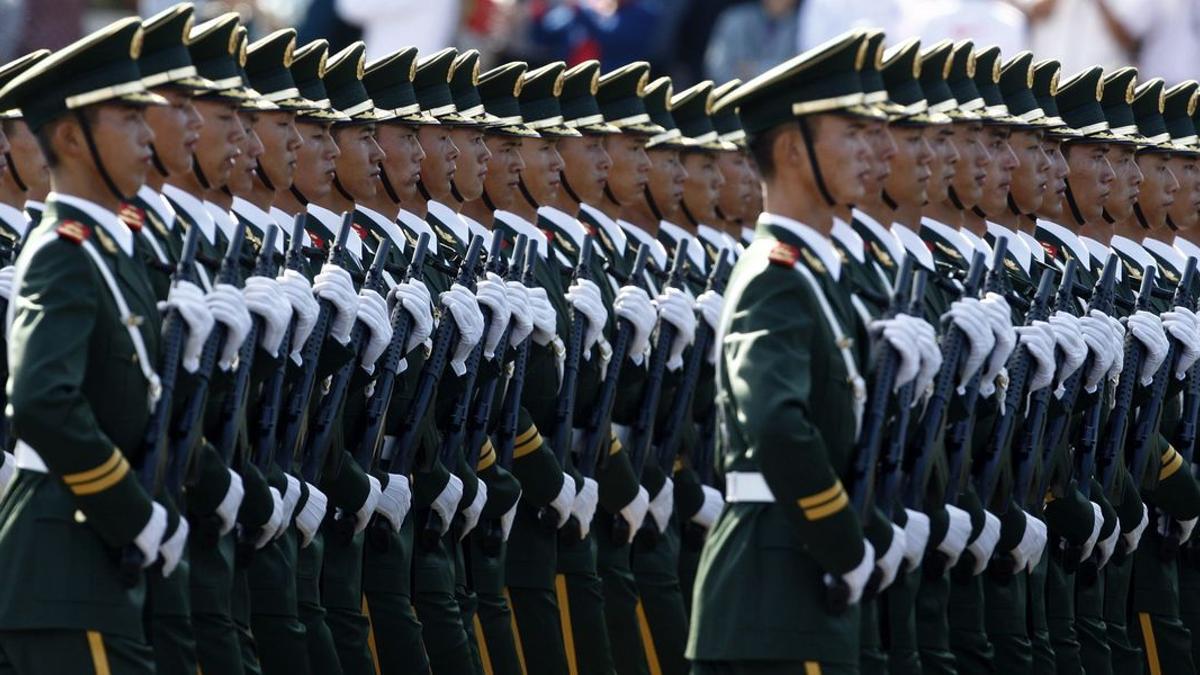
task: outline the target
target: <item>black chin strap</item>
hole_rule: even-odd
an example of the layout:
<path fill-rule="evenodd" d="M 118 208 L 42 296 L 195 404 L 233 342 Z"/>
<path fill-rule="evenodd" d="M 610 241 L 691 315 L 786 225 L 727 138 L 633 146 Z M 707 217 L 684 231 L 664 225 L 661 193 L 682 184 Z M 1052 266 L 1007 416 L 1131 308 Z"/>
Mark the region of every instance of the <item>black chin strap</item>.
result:
<path fill-rule="evenodd" d="M 1169 229 L 1174 232 L 1177 232 L 1179 228 L 1173 221 L 1170 215 L 1167 215 L 1166 219 L 1166 223 Z"/>
<path fill-rule="evenodd" d="M 1013 214 L 1019 216 L 1026 215 L 1019 208 L 1013 197 L 1011 191 L 1007 196 L 1007 201 L 1008 207 Z"/>
<path fill-rule="evenodd" d="M 401 200 L 396 192 L 392 183 L 386 171 L 385 167 L 381 164 L 380 167 L 380 179 L 385 192 L 391 201 L 396 204 L 399 204 Z"/>
<path fill-rule="evenodd" d="M 700 223 L 699 223 L 698 219 L 696 219 L 687 206 L 686 201 L 681 201 L 680 205 L 682 212 L 691 225 L 698 227 Z"/>
<path fill-rule="evenodd" d="M 354 198 L 343 186 L 336 174 L 334 175 L 333 184 L 334 187 L 342 197 L 351 202 L 355 202 Z"/>
<path fill-rule="evenodd" d="M 560 177 L 560 183 L 563 188 L 571 199 L 578 204 L 582 204 L 583 202 L 575 191 L 571 186 L 564 172 L 560 171 L 559 175 Z"/>
<path fill-rule="evenodd" d="M 806 119 L 802 117 L 797 120 L 799 129 L 804 143 L 816 185 L 822 197 L 830 207 L 836 206 L 836 202 L 833 198 L 825 182 L 819 162 L 817 158 L 810 128 Z"/>
<path fill-rule="evenodd" d="M 418 190 L 425 201 L 433 201 L 431 196 L 422 180 L 418 178 L 417 185 Z"/>
<path fill-rule="evenodd" d="M 717 218 L 719 220 L 722 222 L 733 222 L 722 210 L 719 205 L 714 206 L 714 211 Z"/>
<path fill-rule="evenodd" d="M 20 191 L 24 192 L 28 192 L 29 188 L 22 179 L 16 167 L 10 152 L 6 152 L 5 157 L 8 168 L 14 182 Z"/>
<path fill-rule="evenodd" d="M 463 197 L 456 184 L 454 180 L 451 180 L 450 185 L 451 196 L 460 204 L 465 203 L 467 200 Z"/>
<path fill-rule="evenodd" d="M 197 157 L 193 153 L 193 171 L 198 181 L 205 190 L 210 190 L 212 189 L 211 185 L 202 169 L 201 165 Z"/>
<path fill-rule="evenodd" d="M 263 165 L 256 158 L 256 166 L 255 173 L 263 184 L 266 189 L 272 192 L 276 192 L 276 188 L 274 184 L 270 179 Z"/>
<path fill-rule="evenodd" d="M 610 189 L 607 183 L 604 187 L 604 196 L 615 205 L 619 207 L 622 205 L 620 203 Z"/>
<path fill-rule="evenodd" d="M 971 207 L 971 212 L 980 217 L 986 220 L 988 216 L 979 206 Z"/>
<path fill-rule="evenodd" d="M 1143 211 L 1140 206 L 1140 204 L 1135 202 L 1133 209 L 1136 217 L 1140 225 L 1146 230 L 1150 230 L 1151 226 Z"/>
<path fill-rule="evenodd" d="M 532 208 L 536 210 L 540 206 L 529 191 L 525 182 L 523 176 L 518 178 L 518 187 L 523 197 Z"/>
<path fill-rule="evenodd" d="M 481 196 L 482 200 L 486 207 L 489 211 L 494 212 L 498 210 L 495 205 L 492 199 L 488 193 L 485 186 Z"/>
<path fill-rule="evenodd" d="M 1110 215 L 1105 207 L 1102 211 L 1102 216 L 1105 221 L 1109 224 L 1114 224 L 1116 221 L 1116 219 Z"/>
<path fill-rule="evenodd" d="M 164 178 L 168 178 L 169 174 L 158 153 L 155 145 L 151 142 L 150 146 L 151 152 L 151 158 L 152 164 L 157 172 Z"/>
<path fill-rule="evenodd" d="M 1066 183 L 1065 195 L 1068 206 L 1072 216 L 1078 226 L 1083 226 L 1085 221 L 1074 196 L 1068 179 Z"/>
<path fill-rule="evenodd" d="M 947 189 L 948 198 L 955 207 L 956 208 L 961 211 L 966 210 L 954 187 L 951 184 Z"/>
<path fill-rule="evenodd" d="M 888 193 L 886 189 L 883 189 L 881 195 L 881 199 L 888 207 L 894 211 L 898 209 L 898 204 Z"/>
<path fill-rule="evenodd" d="M 306 207 L 309 203 L 308 199 L 295 185 L 289 186 L 289 191 L 293 196 L 301 205 Z"/>
<path fill-rule="evenodd" d="M 91 127 L 82 109 L 76 109 L 75 115 L 80 125 L 90 154 L 106 186 L 114 197 L 121 201 L 127 200 L 128 196 L 122 194 L 105 165 L 101 157 L 92 132 Z"/>
<path fill-rule="evenodd" d="M 661 211 L 658 207 L 648 186 L 643 188 L 644 196 L 653 215 L 657 221 L 662 221 L 663 217 Z"/>

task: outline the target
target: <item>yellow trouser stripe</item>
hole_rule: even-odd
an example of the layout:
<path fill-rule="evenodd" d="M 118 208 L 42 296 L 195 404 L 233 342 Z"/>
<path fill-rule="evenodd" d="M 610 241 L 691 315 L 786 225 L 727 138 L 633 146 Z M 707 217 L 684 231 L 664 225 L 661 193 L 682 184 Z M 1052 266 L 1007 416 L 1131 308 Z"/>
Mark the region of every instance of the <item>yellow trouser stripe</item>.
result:
<path fill-rule="evenodd" d="M 490 439 L 485 439 L 479 455 L 479 459 L 477 463 L 477 472 L 485 470 L 494 464 L 496 460 L 495 451 Z"/>
<path fill-rule="evenodd" d="M 530 440 L 538 434 L 537 426 L 530 426 L 527 430 L 518 435 L 514 440 L 515 445 L 519 445 Z"/>
<path fill-rule="evenodd" d="M 67 474 L 63 475 L 62 480 L 69 485 L 92 481 L 112 471 L 120 462 L 123 457 L 118 451 L 114 450 L 111 456 L 99 466 L 89 470 L 72 474 Z"/>
<path fill-rule="evenodd" d="M 529 454 L 541 448 L 543 444 L 543 438 L 539 435 L 535 435 L 532 439 L 515 447 L 514 452 L 514 458 L 519 458 Z"/>
<path fill-rule="evenodd" d="M 1168 453 L 1164 453 L 1163 465 L 1160 469 L 1159 480 L 1164 480 L 1177 472 L 1182 465 L 1183 459 L 1179 453 L 1171 449 Z M 1169 454 L 1169 459 L 1165 456 Z"/>
<path fill-rule="evenodd" d="M 70 485 L 68 486 L 75 495 L 84 496 L 94 494 L 106 490 L 110 488 L 125 477 L 129 471 L 130 467 L 127 461 L 121 456 L 118 462 L 112 470 L 106 474 L 92 481 Z"/>
<path fill-rule="evenodd" d="M 798 500 L 799 505 L 805 509 L 816 507 L 835 498 L 839 494 L 843 492 L 842 485 L 838 479 L 831 487 L 822 491 Z"/>
<path fill-rule="evenodd" d="M 823 505 L 813 508 L 805 509 L 805 515 L 808 520 L 813 521 L 819 520 L 829 516 L 845 508 L 848 503 L 848 497 L 843 490 L 840 494 L 831 501 Z"/>
<path fill-rule="evenodd" d="M 368 623 L 368 646 L 372 659 L 376 675 L 381 675 L 381 668 L 377 651 L 377 647 L 373 624 L 368 604 L 367 598 L 364 593 L 362 600 L 362 612 Z"/>
<path fill-rule="evenodd" d="M 642 602 L 639 598 L 636 609 L 638 623 L 646 659 L 650 671 L 650 675 L 662 675 L 662 670 L 659 661 L 649 625 Z"/>
<path fill-rule="evenodd" d="M 1151 620 L 1149 614 L 1145 612 L 1139 612 L 1138 615 L 1143 637 L 1149 671 L 1150 675 L 1161 675 L 1162 672 L 1157 651 L 1156 640 L 1153 631 Z"/>
<path fill-rule="evenodd" d="M 474 631 L 480 654 L 483 670 L 485 675 L 493 675 L 494 672 L 489 653 L 485 636 L 480 618 L 478 614 L 473 617 Z"/>
<path fill-rule="evenodd" d="M 101 634 L 96 631 L 87 631 L 86 634 L 95 675 L 111 675 L 109 663 Z"/>
<path fill-rule="evenodd" d="M 565 575 L 557 574 L 555 582 L 557 601 L 560 617 L 560 621 L 569 674 L 578 675 L 577 661 L 573 635 L 573 626 L 571 621 L 569 597 Z"/>
<path fill-rule="evenodd" d="M 516 611 L 512 601 L 509 589 L 505 586 L 503 593 L 506 603 L 511 611 L 511 627 L 518 660 L 520 667 L 522 673 L 527 672 L 527 669 L 523 652 L 523 647 L 517 621 Z"/>
<path fill-rule="evenodd" d="M 805 675 L 821 675 L 822 671 L 819 663 L 814 661 L 806 661 L 805 664 Z"/>

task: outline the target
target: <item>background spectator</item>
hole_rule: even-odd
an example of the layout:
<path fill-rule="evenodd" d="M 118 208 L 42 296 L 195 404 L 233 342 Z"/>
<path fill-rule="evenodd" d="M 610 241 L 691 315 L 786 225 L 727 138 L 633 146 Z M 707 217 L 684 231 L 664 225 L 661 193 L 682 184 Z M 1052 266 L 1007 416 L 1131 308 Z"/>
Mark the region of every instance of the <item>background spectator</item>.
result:
<path fill-rule="evenodd" d="M 736 78 L 747 80 L 794 55 L 797 51 L 797 0 L 760 0 L 760 2 L 736 5 L 725 10 L 716 22 L 705 58 L 705 71 L 707 77 L 717 82 L 723 82 Z"/>

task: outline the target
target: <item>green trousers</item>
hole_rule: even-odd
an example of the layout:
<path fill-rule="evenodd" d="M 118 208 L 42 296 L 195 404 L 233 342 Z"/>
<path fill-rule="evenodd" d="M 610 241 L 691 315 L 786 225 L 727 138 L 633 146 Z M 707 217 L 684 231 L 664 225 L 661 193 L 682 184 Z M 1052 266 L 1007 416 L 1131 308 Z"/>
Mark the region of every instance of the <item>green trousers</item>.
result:
<path fill-rule="evenodd" d="M 921 675 L 921 665 L 919 656 L 915 612 L 916 595 L 920 585 L 922 571 L 919 567 L 912 571 L 901 570 L 892 585 L 886 589 L 879 600 L 880 637 L 883 648 L 887 655 L 887 672 L 891 675 Z"/>
<path fill-rule="evenodd" d="M 326 622 L 326 611 L 322 605 L 321 590 L 321 577 L 323 565 L 325 544 L 322 532 L 318 531 L 309 545 L 299 549 L 296 568 L 298 609 L 299 617 L 306 630 L 306 646 L 311 672 L 317 674 L 342 675 L 342 671 L 332 634 Z"/>
<path fill-rule="evenodd" d="M 469 534 L 464 551 L 466 555 L 469 583 L 478 602 L 472 628 L 484 673 L 499 675 L 522 675 L 524 659 L 516 640 L 514 617 L 506 594 L 504 580 L 505 553 L 506 545 L 499 541 L 498 550 L 489 550 L 485 544 L 498 533 L 493 530 L 499 524 L 483 523 Z"/>
<path fill-rule="evenodd" d="M 509 601 L 516 620 L 517 639 L 522 648 L 528 675 L 565 675 L 569 672 L 556 593 L 556 581 L 558 533 L 538 520 L 536 508 L 522 500 L 518 504 L 506 553 L 505 576 Z"/>
<path fill-rule="evenodd" d="M 1080 657 L 1084 672 L 1088 675 L 1112 675 L 1113 669 L 1104 616 L 1105 576 L 1102 570 L 1099 574 L 1076 574 L 1076 628 L 1080 646 Z"/>
<path fill-rule="evenodd" d="M 631 556 L 631 565 L 638 587 L 655 655 L 663 675 L 685 675 L 689 669 L 684 653 L 687 644 L 688 624 L 678 573 L 680 538 L 679 525 L 672 514 L 665 532 L 651 539 L 644 530 L 635 539 Z"/>
<path fill-rule="evenodd" d="M 325 546 L 323 571 L 321 579 L 321 601 L 326 610 L 326 622 L 333 637 L 342 671 L 347 675 L 374 675 L 376 669 L 369 647 L 370 625 L 362 610 L 363 533 L 351 534 L 340 527 L 335 519 L 327 517 L 325 527 Z"/>
<path fill-rule="evenodd" d="M 865 598 L 861 603 L 860 671 L 865 675 L 887 675 L 887 657 L 882 648 L 880 637 L 880 602 L 875 598 Z"/>
<path fill-rule="evenodd" d="M 630 544 L 616 541 L 613 532 L 614 515 L 599 507 L 593 521 L 592 535 L 597 544 L 597 570 L 603 586 L 605 619 L 616 671 L 622 675 L 649 675 L 646 646 L 643 642 L 644 612 L 638 595 L 637 584 L 630 565 Z"/>
<path fill-rule="evenodd" d="M 916 596 L 916 629 L 922 672 L 926 675 L 956 675 L 954 656 L 950 649 L 948 614 L 950 587 L 949 572 L 939 572 L 943 564 L 938 558 L 927 555 L 923 567 L 919 590 Z"/>
<path fill-rule="evenodd" d="M 1106 629 L 1106 637 L 1110 648 L 1113 673 L 1120 675 L 1137 675 L 1142 672 L 1145 657 L 1140 649 L 1136 647 L 1130 635 L 1129 614 L 1129 605 L 1132 581 L 1133 553 L 1122 556 L 1115 556 L 1103 570 L 1105 577 L 1104 617 Z"/>
<path fill-rule="evenodd" d="M 203 528 L 197 528 L 189 533 L 190 569 L 190 595 L 193 625 L 200 669 L 205 672 L 238 675 L 245 673 L 237 629 L 232 617 L 233 578 L 234 556 L 236 541 L 233 533 L 220 537 L 214 546 L 200 533 Z"/>
<path fill-rule="evenodd" d="M 374 522 L 369 528 L 364 554 L 363 589 L 364 593 L 363 606 L 370 628 L 369 644 L 380 673 L 384 675 L 422 675 L 430 672 L 430 665 L 422 639 L 422 627 L 417 618 L 412 599 L 412 567 L 413 521 L 407 517 L 398 533 L 387 527 L 378 528 Z"/>
<path fill-rule="evenodd" d="M 474 664 L 455 592 L 456 579 L 455 558 L 450 540 L 445 536 L 431 546 L 413 545 L 413 603 L 422 628 L 422 637 L 432 670 L 437 675 L 456 675 L 474 672 Z M 414 536 L 420 531 L 427 519 L 428 511 L 424 509 L 410 514 L 414 521 Z"/>
<path fill-rule="evenodd" d="M 155 565 L 146 573 L 147 583 L 146 610 L 149 617 L 147 622 L 148 636 L 153 650 L 154 661 L 159 675 L 195 675 L 198 665 L 194 632 L 191 623 L 189 565 L 185 555 L 169 578 L 161 576 L 161 565 Z"/>
<path fill-rule="evenodd" d="M 792 661 L 790 662 L 700 662 L 693 665 L 691 671 L 692 675 L 855 675 L 860 672 L 858 668 L 843 664 L 826 664 L 813 661 Z"/>
<path fill-rule="evenodd" d="M 556 600 L 559 608 L 565 652 L 572 672 L 582 675 L 609 675 L 615 667 L 612 659 L 610 642 L 605 621 L 603 584 L 596 570 L 596 545 L 591 535 L 580 540 L 571 529 L 560 532 L 558 544 L 558 571 L 555 582 Z"/>
<path fill-rule="evenodd" d="M 262 671 L 258 656 L 258 646 L 250 625 L 250 594 L 246 568 L 235 561 L 233 584 L 233 591 L 231 599 L 231 613 L 237 634 L 243 669 L 246 675 L 262 675 Z"/>
<path fill-rule="evenodd" d="M 0 675 L 152 675 L 156 673 L 153 649 L 144 642 L 124 637 L 104 634 L 96 631 L 29 630 L 0 632 Z"/>
<path fill-rule="evenodd" d="M 298 614 L 296 565 L 298 553 L 298 532 L 290 526 L 282 536 L 257 551 L 251 559 L 247 573 L 251 605 L 250 626 L 258 647 L 259 663 L 265 675 L 307 675 L 311 673 L 306 645 L 307 631 Z"/>
<path fill-rule="evenodd" d="M 1192 633 L 1182 619 L 1180 609 L 1180 582 L 1177 556 L 1164 554 L 1162 538 L 1152 526 L 1147 531 L 1134 555 L 1134 562 L 1130 622 L 1130 631 L 1134 644 L 1142 650 L 1145 660 L 1143 673 L 1182 673 L 1190 675 L 1197 672 L 1192 654 Z"/>
<path fill-rule="evenodd" d="M 1055 653 L 1050 637 L 1046 603 L 1046 592 L 1050 553 L 1046 551 L 1039 562 L 1028 576 L 1027 593 L 1027 611 L 1029 619 L 1029 635 L 1032 651 L 1032 672 L 1036 675 L 1056 675 Z"/>
<path fill-rule="evenodd" d="M 1200 557 L 1188 549 L 1181 553 L 1178 568 L 1180 584 L 1180 617 L 1192 635 L 1191 648 L 1193 663 L 1200 664 Z"/>
<path fill-rule="evenodd" d="M 994 671 L 1008 675 L 1031 675 L 1033 668 L 1032 645 L 1029 635 L 1029 618 L 1027 613 L 1028 575 L 1024 570 L 1010 576 L 1002 576 L 985 571 L 982 575 L 987 633 L 994 652 Z"/>
<path fill-rule="evenodd" d="M 991 665 L 995 655 L 986 626 L 984 588 L 984 579 L 982 575 L 972 575 L 970 567 L 975 563 L 969 554 L 965 556 L 949 574 L 949 598 L 947 608 L 950 649 L 954 656 L 957 672 L 963 675 L 974 675 L 992 672 Z"/>
<path fill-rule="evenodd" d="M 1060 553 L 1047 550 L 1046 559 L 1048 557 L 1045 595 L 1046 618 L 1054 659 L 1054 672 L 1058 675 L 1082 675 L 1081 644 L 1076 625 L 1076 575 L 1065 568 Z"/>

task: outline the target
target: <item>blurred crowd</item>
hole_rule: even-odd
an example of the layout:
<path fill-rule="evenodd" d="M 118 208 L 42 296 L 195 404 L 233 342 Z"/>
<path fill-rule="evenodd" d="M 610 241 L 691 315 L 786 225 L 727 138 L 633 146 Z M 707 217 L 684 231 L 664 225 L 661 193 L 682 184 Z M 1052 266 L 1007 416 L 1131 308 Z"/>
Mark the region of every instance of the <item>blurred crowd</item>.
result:
<path fill-rule="evenodd" d="M 283 25 L 301 26 L 301 41 L 325 36 L 335 50 L 357 39 L 366 40 L 369 58 L 412 44 L 426 54 L 445 46 L 474 47 L 483 52 L 486 63 L 519 58 L 537 64 L 561 59 L 572 63 L 598 58 L 606 69 L 635 60 L 647 60 L 681 87 L 702 79 L 748 78 L 851 27 L 872 26 L 884 28 L 893 44 L 907 37 L 919 37 L 928 44 L 939 38 L 972 39 L 979 45 L 998 44 L 1007 55 L 1028 47 L 1041 57 L 1060 59 L 1065 75 L 1094 64 L 1106 67 L 1134 63 L 1173 82 L 1200 76 L 1200 3 L 1195 0 L 196 0 L 200 17 L 235 10 L 258 36 Z M 177 0 L 0 0 L 0 60 L 6 60 L 39 47 L 57 48 L 121 14 L 134 13 L 149 16 Z"/>

